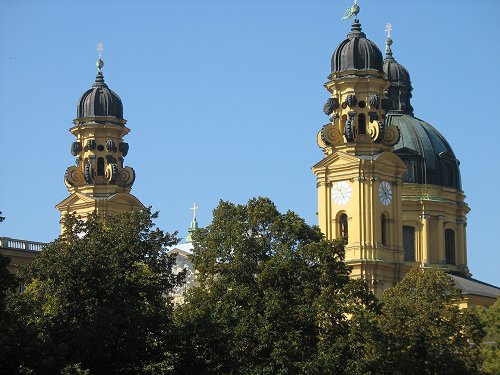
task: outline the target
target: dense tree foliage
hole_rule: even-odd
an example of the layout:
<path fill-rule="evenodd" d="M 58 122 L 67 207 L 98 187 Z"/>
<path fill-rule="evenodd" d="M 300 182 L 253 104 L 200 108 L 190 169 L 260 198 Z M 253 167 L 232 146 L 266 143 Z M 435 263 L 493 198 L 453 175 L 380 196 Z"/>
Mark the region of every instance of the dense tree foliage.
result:
<path fill-rule="evenodd" d="M 479 308 L 479 313 L 482 321 L 485 327 L 486 335 L 481 346 L 481 350 L 484 360 L 481 369 L 484 374 L 493 375 L 500 374 L 500 298 L 497 298 L 495 304 L 488 308 Z"/>
<path fill-rule="evenodd" d="M 107 217 L 105 224 L 93 216 L 84 222 L 68 216 L 65 234 L 47 246 L 37 259 L 21 272 L 20 280 L 26 288 L 22 294 L 15 293 L 16 279 L 6 271 L 8 260 L 0 255 L 0 374 L 81 375 L 119 374 L 350 374 L 397 375 L 498 374 L 499 302 L 488 310 L 460 310 L 455 303 L 462 297 L 445 272 L 414 269 L 395 287 L 386 291 L 378 302 L 363 281 L 349 279 L 350 268 L 344 263 L 344 244 L 342 240 L 326 241 L 318 228 L 309 226 L 293 212 L 280 213 L 269 199 L 255 198 L 243 206 L 221 201 L 214 211 L 212 224 L 194 233 L 194 251 L 192 258 L 200 285 L 188 291 L 184 304 L 174 309 L 169 296 L 182 282 L 184 274 L 173 273 L 174 260 L 165 249 L 177 242 L 176 237 L 158 230 L 152 221 L 157 217 L 148 210 Z M 487 344 L 481 344 L 484 323 L 488 331 Z M 481 369 L 481 354 L 486 360 Z"/>
<path fill-rule="evenodd" d="M 174 332 L 171 319 L 172 307 L 167 296 L 182 280 L 183 274 L 175 275 L 171 272 L 175 260 L 166 253 L 165 248 L 178 242 L 174 235 L 166 234 L 154 227 L 153 220 L 156 216 L 147 209 L 140 212 L 127 213 L 109 217 L 104 224 L 93 216 L 84 222 L 72 217 L 67 217 L 64 235 L 45 247 L 44 251 L 22 272 L 21 279 L 25 286 L 25 292 L 19 295 L 12 295 L 8 314 L 18 320 L 11 325 L 10 344 L 7 360 L 0 367 L 6 373 L 63 374 L 159 374 L 172 367 Z"/>
<path fill-rule="evenodd" d="M 349 269 L 343 262 L 344 254 L 342 241 L 325 241 L 318 228 L 309 226 L 292 211 L 281 215 L 267 198 L 251 199 L 245 206 L 221 201 L 214 211 L 212 224 L 196 233 L 193 260 L 201 286 L 190 291 L 185 304 L 176 311 L 178 324 L 184 334 L 183 351 L 185 356 L 178 373 L 195 374 L 348 374 L 365 373 L 366 356 L 360 344 L 367 319 L 361 318 L 376 310 L 378 305 L 364 283 L 349 279 Z"/>
<path fill-rule="evenodd" d="M 456 305 L 461 296 L 460 291 L 455 287 L 451 278 L 443 272 L 430 269 L 412 269 L 401 282 L 394 287 L 385 291 L 382 301 L 383 302 L 382 313 L 378 320 L 383 341 L 378 343 L 384 373 L 414 375 L 477 374 L 480 363 L 479 345 L 484 334 L 478 316 L 471 310 L 461 309 Z"/>

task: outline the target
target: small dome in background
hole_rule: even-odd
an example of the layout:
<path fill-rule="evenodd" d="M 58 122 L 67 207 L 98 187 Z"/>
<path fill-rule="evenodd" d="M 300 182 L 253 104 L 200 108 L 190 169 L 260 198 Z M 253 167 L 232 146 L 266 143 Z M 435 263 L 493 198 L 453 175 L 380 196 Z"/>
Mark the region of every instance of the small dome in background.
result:
<path fill-rule="evenodd" d="M 353 22 L 351 31 L 347 36 L 347 37 L 337 48 L 332 56 L 331 65 L 331 69 L 332 73 L 336 73 L 351 70 L 375 70 L 383 73 L 383 59 L 381 51 L 373 42 L 366 38 L 366 34 L 361 31 L 361 25 L 357 19 Z"/>
<path fill-rule="evenodd" d="M 78 102 L 77 109 L 77 118 L 92 117 L 102 117 L 100 116 L 114 117 L 123 121 L 123 107 L 121 99 L 114 91 L 110 90 L 104 81 L 104 78 L 100 68 L 103 67 L 98 65 L 98 71 L 95 82 L 92 87 L 83 94 Z M 98 63 L 103 61 L 99 59 Z"/>
<path fill-rule="evenodd" d="M 386 56 L 383 63 L 383 70 L 391 84 L 387 92 L 388 100 L 388 110 L 390 111 L 413 115 L 413 108 L 410 101 L 412 94 L 413 87 L 412 86 L 409 72 L 404 66 L 400 64 L 394 59 L 391 48 L 392 40 L 389 36 L 386 41 Z"/>

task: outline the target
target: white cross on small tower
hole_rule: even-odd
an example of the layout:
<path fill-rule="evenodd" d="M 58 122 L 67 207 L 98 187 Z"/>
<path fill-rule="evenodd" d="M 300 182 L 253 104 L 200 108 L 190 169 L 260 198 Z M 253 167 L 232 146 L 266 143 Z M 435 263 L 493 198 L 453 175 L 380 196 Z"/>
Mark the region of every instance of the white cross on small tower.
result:
<path fill-rule="evenodd" d="M 196 219 L 196 210 L 200 207 L 197 207 L 195 203 L 193 203 L 193 207 L 189 208 L 192 210 L 193 210 L 194 214 L 194 219 Z"/>
<path fill-rule="evenodd" d="M 391 31 L 393 30 L 392 24 L 391 23 L 387 23 L 385 30 L 387 32 L 387 36 L 389 39 L 391 35 Z"/>
<path fill-rule="evenodd" d="M 103 49 L 103 44 L 102 42 L 98 42 L 97 47 L 98 57 L 100 60 L 102 56 L 102 52 L 104 48 Z"/>

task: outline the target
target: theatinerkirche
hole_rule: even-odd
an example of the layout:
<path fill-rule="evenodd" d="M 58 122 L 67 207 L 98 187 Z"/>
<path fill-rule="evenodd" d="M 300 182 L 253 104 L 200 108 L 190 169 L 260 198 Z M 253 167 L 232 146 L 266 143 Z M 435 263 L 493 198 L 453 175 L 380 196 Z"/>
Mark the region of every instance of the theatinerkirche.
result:
<path fill-rule="evenodd" d="M 355 17 L 347 37 L 336 48 L 331 59 L 331 69 L 325 86 L 329 94 L 324 110 L 329 119 L 317 134 L 317 142 L 325 156 L 312 169 L 316 177 L 319 225 L 327 239 L 344 238 L 346 242 L 346 261 L 352 268 L 352 277 L 364 279 L 379 298 L 386 289 L 398 283 L 412 267 L 435 268 L 447 271 L 464 294 L 463 306 L 491 305 L 500 294 L 500 288 L 473 279 L 467 265 L 466 229 L 468 208 L 461 184 L 459 163 L 449 143 L 433 126 L 415 117 L 411 102 L 412 88 L 409 72 L 394 59 L 389 25 L 384 57 L 378 46 L 367 38 L 358 19 L 359 8 L 356 3 L 350 15 Z M 91 88 L 84 92 L 77 104 L 77 117 L 69 130 L 76 138 L 70 147 L 75 163 L 66 169 L 64 180 L 70 195 L 57 205 L 62 220 L 66 214 L 74 213 L 83 218 L 94 211 L 102 220 L 111 214 L 142 209 L 144 205 L 130 192 L 136 173 L 124 163 L 130 146 L 123 140 L 130 130 L 125 125 L 122 101 L 106 84 L 102 72 L 103 63 L 99 56 L 97 75 Z M 11 270 L 30 261 L 43 248 L 43 244 L 0 236 L 0 252 L 12 258 Z M 177 255 L 179 268 L 188 268 L 191 272 L 187 286 L 195 285 L 195 272 L 188 258 L 193 246 L 189 235 L 185 243 L 169 250 Z M 190 233 L 198 228 L 195 212 Z"/>
<path fill-rule="evenodd" d="M 330 95 L 323 109 L 331 120 L 317 133 L 317 141 L 325 157 L 312 168 L 317 180 L 319 226 L 328 239 L 343 237 L 346 242 L 346 262 L 353 267 L 352 277 L 365 279 L 379 298 L 384 290 L 395 285 L 411 267 L 437 268 L 448 272 L 464 293 L 466 305 L 493 303 L 500 289 L 473 279 L 467 265 L 466 230 L 468 208 L 461 186 L 459 162 L 446 139 L 430 124 L 415 117 L 411 103 L 412 87 L 409 73 L 393 56 L 389 24 L 384 57 L 378 46 L 367 38 L 358 19 L 359 6 L 350 31 L 334 52 L 331 61 L 331 72 L 325 85 Z"/>

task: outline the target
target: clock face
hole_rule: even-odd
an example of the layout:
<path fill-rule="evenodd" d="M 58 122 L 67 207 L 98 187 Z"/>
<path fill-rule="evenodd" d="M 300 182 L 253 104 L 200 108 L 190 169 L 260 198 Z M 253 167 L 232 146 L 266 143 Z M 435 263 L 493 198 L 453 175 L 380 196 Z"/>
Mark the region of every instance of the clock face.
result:
<path fill-rule="evenodd" d="M 393 194 L 391 185 L 386 181 L 381 181 L 379 187 L 379 198 L 381 203 L 385 206 L 389 205 L 391 203 Z"/>
<path fill-rule="evenodd" d="M 352 195 L 352 189 L 347 181 L 340 181 L 340 182 L 336 182 L 332 187 L 332 197 L 334 202 L 338 205 L 345 205 L 350 199 Z"/>

